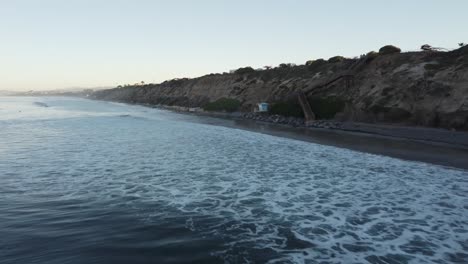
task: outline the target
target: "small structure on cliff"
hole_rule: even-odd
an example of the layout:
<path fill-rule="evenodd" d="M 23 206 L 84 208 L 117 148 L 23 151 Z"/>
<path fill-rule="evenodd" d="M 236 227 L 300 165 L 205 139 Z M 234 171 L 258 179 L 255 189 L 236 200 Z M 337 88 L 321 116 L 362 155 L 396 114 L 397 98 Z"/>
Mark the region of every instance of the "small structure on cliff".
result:
<path fill-rule="evenodd" d="M 432 46 L 428 44 L 425 44 L 421 46 L 421 50 L 424 51 L 433 51 L 431 52 L 440 51 L 448 51 L 447 49 L 439 47 L 432 47 Z"/>
<path fill-rule="evenodd" d="M 255 108 L 254 112 L 268 112 L 269 108 L 269 104 L 265 102 L 260 102 L 262 103 L 258 103 L 256 108 Z"/>

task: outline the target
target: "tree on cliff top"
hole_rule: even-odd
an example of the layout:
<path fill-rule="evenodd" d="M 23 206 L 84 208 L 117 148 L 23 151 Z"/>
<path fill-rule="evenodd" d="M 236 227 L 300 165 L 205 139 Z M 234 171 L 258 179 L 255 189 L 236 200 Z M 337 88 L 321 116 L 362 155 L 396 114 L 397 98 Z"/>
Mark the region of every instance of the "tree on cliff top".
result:
<path fill-rule="evenodd" d="M 310 67 L 308 68 L 311 69 L 316 69 L 314 68 L 319 67 L 327 63 L 327 61 L 323 59 L 318 59 L 316 60 L 310 60 L 306 62 L 306 66 Z"/>
<path fill-rule="evenodd" d="M 243 67 L 238 69 L 234 71 L 234 73 L 239 74 L 245 74 L 255 72 L 255 71 L 252 67 L 248 66 L 247 67 Z"/>
<path fill-rule="evenodd" d="M 329 58 L 328 62 L 331 63 L 337 63 L 345 60 L 346 59 L 342 56 L 336 56 Z"/>
<path fill-rule="evenodd" d="M 379 49 L 379 54 L 387 54 L 400 53 L 401 51 L 401 49 L 395 46 L 391 45 L 387 45 Z"/>
<path fill-rule="evenodd" d="M 280 65 L 279 63 L 279 68 L 290 68 L 296 66 L 295 64 L 291 63 L 281 63 Z"/>

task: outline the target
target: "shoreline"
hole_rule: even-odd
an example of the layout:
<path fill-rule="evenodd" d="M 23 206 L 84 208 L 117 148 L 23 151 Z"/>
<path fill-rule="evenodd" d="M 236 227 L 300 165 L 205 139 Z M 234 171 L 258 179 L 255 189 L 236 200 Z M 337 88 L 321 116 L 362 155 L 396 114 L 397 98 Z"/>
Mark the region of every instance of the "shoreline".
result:
<path fill-rule="evenodd" d="M 293 125 L 287 123 L 275 122 L 269 121 L 277 119 L 288 119 L 287 117 L 275 116 L 264 116 L 264 118 L 251 118 L 245 116 L 252 116 L 252 113 L 232 112 L 234 113 L 216 112 L 194 112 L 179 110 L 170 106 L 159 106 L 140 104 L 136 104 L 148 107 L 166 110 L 186 115 L 211 117 L 218 118 L 251 121 L 261 124 L 270 124 L 276 126 L 294 129 L 336 131 L 346 133 L 357 133 L 363 136 L 379 136 L 385 138 L 391 138 L 399 140 L 406 140 L 435 145 L 447 146 L 453 148 L 458 148 L 468 150 L 468 131 L 455 131 L 439 128 L 394 125 L 390 124 L 365 123 L 357 122 L 342 122 L 331 120 L 316 120 L 314 125 L 309 126 L 301 125 L 297 125 L 299 118 L 294 118 Z"/>
<path fill-rule="evenodd" d="M 389 125 L 343 122 L 340 128 L 329 128 L 294 126 L 245 118 L 241 112 L 230 113 L 216 112 L 193 112 L 180 110 L 186 108 L 157 105 L 104 100 L 82 97 L 74 97 L 105 102 L 112 102 L 145 107 L 168 111 L 179 115 L 183 121 L 199 123 L 245 130 L 280 137 L 307 142 L 338 147 L 371 154 L 382 155 L 405 160 L 416 161 L 468 170 L 468 132 L 452 131 L 434 128 L 416 127 L 402 127 Z"/>
<path fill-rule="evenodd" d="M 287 125 L 248 119 L 244 118 L 241 113 L 199 112 L 178 111 L 170 107 L 153 105 L 135 104 L 146 107 L 169 111 L 180 115 L 184 121 L 193 122 L 239 129 L 312 143 L 333 146 L 371 154 L 382 155 L 400 159 L 433 164 L 468 170 L 468 133 L 421 127 L 404 127 L 357 123 L 346 123 L 345 129 L 308 127 L 294 127 Z M 408 131 L 420 134 L 418 139 L 399 136 Z M 457 134 L 459 137 L 451 137 L 445 141 L 438 141 L 442 136 Z M 351 130 L 354 126 L 360 129 Z M 466 144 L 456 144 L 461 142 Z"/>

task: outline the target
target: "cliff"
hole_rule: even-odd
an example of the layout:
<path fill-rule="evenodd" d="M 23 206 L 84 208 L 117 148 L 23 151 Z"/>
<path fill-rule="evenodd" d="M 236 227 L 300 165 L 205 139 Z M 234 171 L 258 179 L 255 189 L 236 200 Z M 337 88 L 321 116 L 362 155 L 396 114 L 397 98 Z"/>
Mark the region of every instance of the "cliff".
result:
<path fill-rule="evenodd" d="M 329 118 L 341 121 L 352 121 L 450 128 L 468 130 L 468 46 L 449 52 L 416 52 L 383 54 L 371 53 L 359 59 L 334 58 L 327 61 L 319 60 L 298 66 L 284 65 L 276 68 L 256 71 L 245 69 L 232 73 L 212 74 L 192 79 L 177 79 L 161 83 L 117 88 L 95 92 L 90 96 L 95 99 L 159 105 L 172 105 L 194 107 L 204 107 L 211 102 L 224 98 L 229 98 L 239 102 L 239 111 L 248 112 L 259 102 L 269 102 L 275 112 L 293 115 L 301 115 L 297 111 L 297 91 L 305 91 L 314 111 L 319 113 L 318 118 Z M 351 78 L 342 78 L 332 82 L 336 78 L 347 74 Z"/>

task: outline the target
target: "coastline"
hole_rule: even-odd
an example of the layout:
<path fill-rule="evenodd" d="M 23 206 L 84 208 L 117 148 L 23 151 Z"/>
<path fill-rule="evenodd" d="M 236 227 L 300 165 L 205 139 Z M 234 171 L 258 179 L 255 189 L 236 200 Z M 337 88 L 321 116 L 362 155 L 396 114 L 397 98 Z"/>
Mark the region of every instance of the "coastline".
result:
<path fill-rule="evenodd" d="M 146 105 L 144 104 L 137 104 L 143 106 L 167 110 L 188 115 L 194 115 L 212 117 L 227 119 L 248 120 L 263 124 L 269 124 L 297 129 L 335 131 L 357 133 L 364 135 L 385 137 L 403 140 L 416 141 L 428 144 L 449 146 L 453 148 L 459 148 L 468 150 L 468 131 L 454 131 L 438 128 L 411 126 L 404 126 L 389 124 L 366 123 L 356 122 L 342 122 L 331 120 L 318 120 L 310 126 L 306 126 L 302 124 L 298 124 L 298 118 L 293 118 L 292 124 L 277 121 L 288 117 L 274 116 L 267 116 L 257 115 L 252 117 L 252 113 L 247 113 L 235 112 L 231 113 L 221 112 L 196 111 L 192 112 L 183 110 L 179 107 Z"/>
<path fill-rule="evenodd" d="M 196 112 L 182 111 L 180 107 L 124 102 L 120 101 L 102 100 L 78 96 L 70 96 L 72 97 L 105 102 L 112 102 L 158 109 L 172 112 L 179 115 L 181 120 L 188 122 L 193 122 L 244 130 L 307 142 L 338 147 L 371 154 L 382 155 L 405 160 L 416 161 L 468 170 L 468 132 L 451 131 L 442 129 L 419 127 L 405 127 L 388 125 L 346 122 L 341 123 L 340 127 L 329 127 L 325 121 L 324 127 L 316 127 L 294 126 L 244 118 L 243 113 L 207 112 Z"/>
<path fill-rule="evenodd" d="M 422 162 L 468 170 L 468 133 L 441 129 L 420 127 L 409 127 L 386 125 L 344 122 L 340 128 L 326 128 L 298 126 L 299 127 L 244 118 L 242 113 L 198 112 L 181 111 L 171 107 L 158 105 L 136 104 L 141 106 L 170 111 L 179 114 L 184 121 L 201 123 L 239 129 L 302 141 L 338 147 L 366 153 L 382 155 L 407 160 Z"/>

